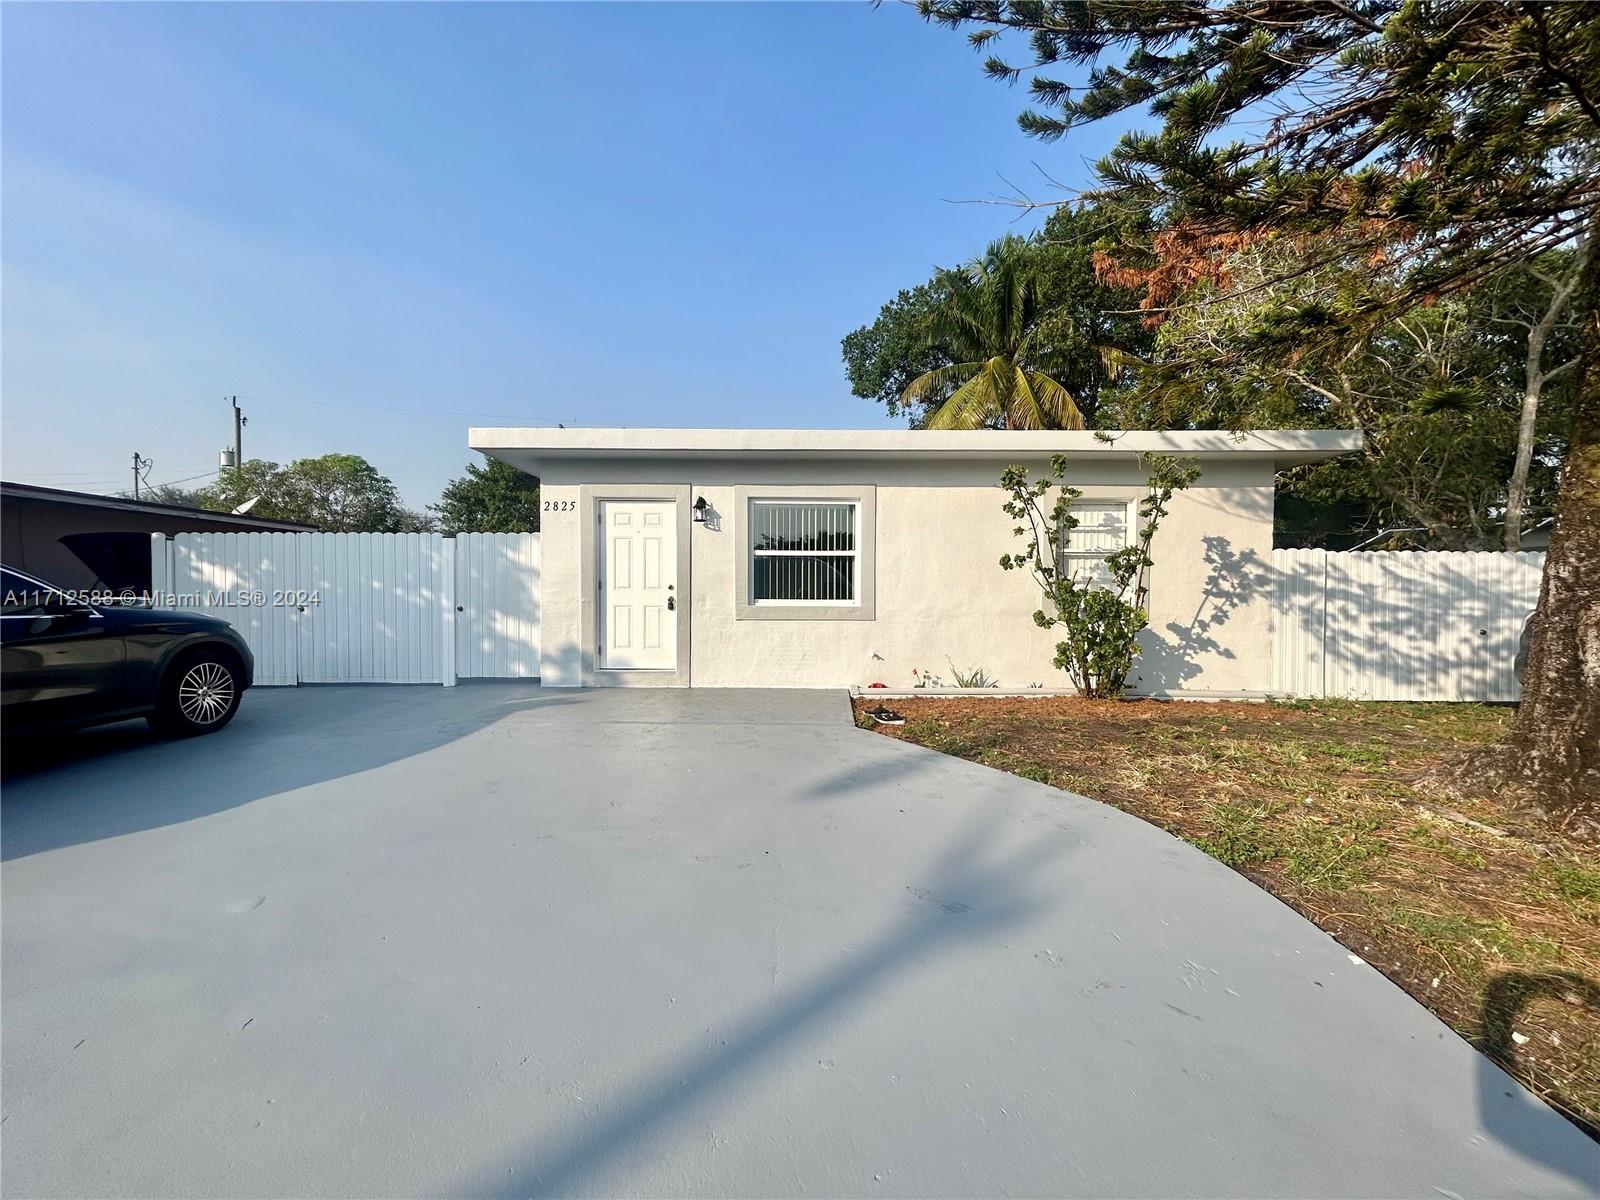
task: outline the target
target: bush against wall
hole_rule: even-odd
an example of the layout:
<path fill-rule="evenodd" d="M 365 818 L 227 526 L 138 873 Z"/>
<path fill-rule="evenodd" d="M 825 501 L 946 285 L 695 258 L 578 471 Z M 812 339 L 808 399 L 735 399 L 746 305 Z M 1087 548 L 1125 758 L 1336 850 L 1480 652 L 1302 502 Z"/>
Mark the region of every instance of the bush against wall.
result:
<path fill-rule="evenodd" d="M 1110 581 L 1082 576 L 1066 565 L 1065 553 L 1078 522 L 1070 508 L 1083 494 L 1065 481 L 1066 457 L 1057 454 L 1051 458 L 1051 475 L 1032 481 L 1025 466 L 1010 466 L 1001 475 L 1001 487 L 1010 496 L 1002 508 L 1018 522 L 1012 533 L 1027 542 L 1023 552 L 1000 557 L 1003 570 L 1028 570 L 1044 592 L 1047 607 L 1034 611 L 1034 622 L 1042 628 L 1061 628 L 1065 639 L 1057 643 L 1053 665 L 1065 671 L 1081 695 L 1099 698 L 1120 697 L 1140 648 L 1137 635 L 1148 625 L 1147 601 L 1151 543 L 1175 492 L 1187 488 L 1201 473 L 1193 461 L 1154 455 L 1142 460 L 1148 472 L 1148 491 L 1138 504 L 1138 528 L 1130 544 L 1103 557 Z"/>

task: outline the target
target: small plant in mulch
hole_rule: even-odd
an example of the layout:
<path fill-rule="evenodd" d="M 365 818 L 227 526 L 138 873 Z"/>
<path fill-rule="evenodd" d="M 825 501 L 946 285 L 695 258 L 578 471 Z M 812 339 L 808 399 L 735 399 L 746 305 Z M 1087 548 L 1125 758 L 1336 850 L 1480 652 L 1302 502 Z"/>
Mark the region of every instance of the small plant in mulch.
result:
<path fill-rule="evenodd" d="M 975 666 L 964 671 L 956 666 L 952 660 L 947 660 L 950 665 L 951 673 L 957 687 L 965 689 L 985 689 L 998 688 L 999 683 L 980 666 Z"/>

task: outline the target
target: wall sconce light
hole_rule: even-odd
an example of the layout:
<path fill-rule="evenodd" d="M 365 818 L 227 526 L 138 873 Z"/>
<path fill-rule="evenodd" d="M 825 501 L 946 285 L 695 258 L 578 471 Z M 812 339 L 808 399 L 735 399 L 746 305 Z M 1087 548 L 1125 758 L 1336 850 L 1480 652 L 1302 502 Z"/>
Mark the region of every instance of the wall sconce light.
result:
<path fill-rule="evenodd" d="M 692 518 L 694 522 L 704 524 L 707 519 L 707 511 L 709 507 L 708 503 L 704 497 L 700 496 L 696 500 L 693 506 L 693 511 Z"/>

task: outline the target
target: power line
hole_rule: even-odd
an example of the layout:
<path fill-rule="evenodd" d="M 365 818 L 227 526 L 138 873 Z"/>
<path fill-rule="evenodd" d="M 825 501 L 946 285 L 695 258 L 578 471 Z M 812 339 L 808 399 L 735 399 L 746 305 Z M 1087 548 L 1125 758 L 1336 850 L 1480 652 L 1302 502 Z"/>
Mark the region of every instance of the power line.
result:
<path fill-rule="evenodd" d="M 195 480 L 209 477 L 220 473 L 221 468 L 214 468 L 208 471 L 181 479 L 164 481 L 159 486 L 173 486 Z"/>
<path fill-rule="evenodd" d="M 117 477 L 113 472 L 102 470 L 94 471 L 70 472 L 46 472 L 26 471 L 21 474 L 44 478 L 85 477 L 96 479 L 108 479 Z M 166 468 L 154 473 L 159 474 L 185 470 L 194 470 L 190 468 Z"/>
<path fill-rule="evenodd" d="M 522 413 L 510 413 L 481 410 L 440 409 L 371 404 L 291 399 L 271 401 L 273 405 L 307 406 L 432 416 L 477 417 L 555 425 L 559 419 Z M 172 400 L 133 404 L 96 406 L 96 412 L 181 406 L 205 403 L 210 401 L 192 400 Z M 19 412 L 6 411 L 5 418 L 11 420 L 23 418 L 60 415 L 54 410 L 23 410 Z M 578 423 L 567 418 L 561 418 L 571 424 Z M 257 398 L 245 396 L 240 399 L 252 400 Z"/>
<path fill-rule="evenodd" d="M 297 405 L 404 413 L 432 416 L 452 416 L 485 417 L 498 419 L 555 423 L 555 419 L 546 417 L 532 417 L 524 413 L 513 414 L 493 412 L 482 410 L 454 410 L 398 407 L 389 405 L 303 400 L 281 400 L 272 402 L 278 404 Z"/>
<path fill-rule="evenodd" d="M 97 412 L 169 407 L 210 403 L 203 400 L 165 400 L 161 401 L 122 404 L 98 404 L 94 406 Z M 28 417 L 51 416 L 59 416 L 59 410 L 31 410 L 25 409 L 20 411 L 7 410 L 4 414 L 6 420 Z"/>
<path fill-rule="evenodd" d="M 112 495 L 128 491 L 125 481 L 118 476 L 98 473 L 88 478 L 77 478 L 48 483 L 39 480 L 54 478 L 46 473 L 25 472 L 10 481 L 22 484 L 34 483 L 40 486 L 52 486 L 99 495 Z M 141 472 L 140 487 L 148 489 L 177 486 L 217 475 L 221 468 L 214 468 L 207 471 L 175 479 L 159 480 L 152 482 L 147 473 Z"/>

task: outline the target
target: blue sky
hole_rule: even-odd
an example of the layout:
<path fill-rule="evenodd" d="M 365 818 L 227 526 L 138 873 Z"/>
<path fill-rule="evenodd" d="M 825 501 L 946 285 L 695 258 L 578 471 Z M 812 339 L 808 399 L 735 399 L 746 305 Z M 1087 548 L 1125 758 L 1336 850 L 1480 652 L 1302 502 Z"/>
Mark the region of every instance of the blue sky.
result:
<path fill-rule="evenodd" d="M 975 201 L 1004 192 L 1009 179 L 1042 198 L 1051 192 L 1034 163 L 1075 184 L 1112 134 L 1049 147 L 1021 136 L 1014 123 L 1025 94 L 987 81 L 961 35 L 927 26 L 903 5 L 15 5 L 3 8 L 2 274 L 4 477 L 99 492 L 127 485 L 134 449 L 155 460 L 155 482 L 212 471 L 231 434 L 226 395 L 239 394 L 248 415 L 246 454 L 280 461 L 337 450 L 364 454 L 419 507 L 464 467 L 469 424 L 548 424 L 868 427 L 887 423 L 878 407 L 848 394 L 838 341 L 899 290 L 1033 220 Z"/>

